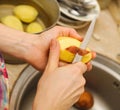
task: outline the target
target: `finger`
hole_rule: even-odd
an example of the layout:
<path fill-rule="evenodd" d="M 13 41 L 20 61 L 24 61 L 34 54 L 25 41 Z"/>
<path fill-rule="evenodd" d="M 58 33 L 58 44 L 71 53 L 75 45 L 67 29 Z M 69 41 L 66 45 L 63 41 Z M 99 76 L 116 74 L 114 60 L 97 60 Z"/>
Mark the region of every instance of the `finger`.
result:
<path fill-rule="evenodd" d="M 96 58 L 96 52 L 92 51 L 92 59 Z"/>
<path fill-rule="evenodd" d="M 56 39 L 52 39 L 51 41 L 50 48 L 49 56 L 48 63 L 46 68 L 49 72 L 52 71 L 57 68 L 59 63 L 59 59 L 60 47 L 58 41 Z"/>
<path fill-rule="evenodd" d="M 81 37 L 75 29 L 71 29 L 70 34 L 69 32 L 69 36 L 77 39 L 81 41 L 83 41 L 83 37 Z"/>
<path fill-rule="evenodd" d="M 57 26 L 57 28 L 58 28 L 63 31 L 60 33 L 60 35 L 65 36 L 72 37 L 77 39 L 81 41 L 84 39 L 78 34 L 78 33 L 75 29 L 66 27 Z"/>
<path fill-rule="evenodd" d="M 87 65 L 87 71 L 91 71 L 92 69 L 92 65 L 89 61 L 86 65 Z"/>
<path fill-rule="evenodd" d="M 59 67 L 64 66 L 70 64 L 62 61 L 61 61 L 59 63 Z"/>
<path fill-rule="evenodd" d="M 87 71 L 87 67 L 86 64 L 85 64 L 81 62 L 76 62 L 78 63 L 71 64 L 71 68 L 72 68 L 78 72 L 78 73 L 82 74 L 86 72 Z"/>

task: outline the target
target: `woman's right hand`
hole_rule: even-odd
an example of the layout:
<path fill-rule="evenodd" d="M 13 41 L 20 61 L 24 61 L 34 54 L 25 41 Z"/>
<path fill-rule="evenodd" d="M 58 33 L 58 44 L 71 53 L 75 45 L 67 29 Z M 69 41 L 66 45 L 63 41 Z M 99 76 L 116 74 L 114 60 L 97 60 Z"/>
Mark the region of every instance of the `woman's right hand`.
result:
<path fill-rule="evenodd" d="M 59 48 L 60 50 L 59 44 L 56 40 L 52 40 L 50 47 L 50 50 L 48 62 L 43 75 L 39 81 L 37 91 L 34 102 L 33 106 L 33 110 L 67 110 L 78 100 L 80 96 L 84 91 L 85 80 L 83 76 L 83 73 L 85 73 L 87 69 L 87 66 L 81 62 L 76 63 L 74 64 L 70 64 L 60 67 L 58 66 L 59 62 Z"/>

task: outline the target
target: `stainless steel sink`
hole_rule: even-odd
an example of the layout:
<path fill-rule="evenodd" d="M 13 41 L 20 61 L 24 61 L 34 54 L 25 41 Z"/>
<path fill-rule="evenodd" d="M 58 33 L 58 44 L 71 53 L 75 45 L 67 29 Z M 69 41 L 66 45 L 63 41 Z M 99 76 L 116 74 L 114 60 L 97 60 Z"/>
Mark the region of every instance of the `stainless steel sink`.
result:
<path fill-rule="evenodd" d="M 96 59 L 92 62 L 93 64 L 93 70 L 90 72 L 85 74 L 85 77 L 87 81 L 86 85 L 86 89 L 92 93 L 94 100 L 94 104 L 92 108 L 89 110 L 120 110 L 120 65 L 108 58 L 98 54 Z M 35 94 L 36 90 L 36 86 L 39 79 L 42 73 L 38 71 L 37 71 L 32 67 L 30 66 L 25 69 L 16 83 L 16 84 L 11 95 L 10 106 L 10 110 L 32 110 L 32 104 Z M 71 110 L 77 110 L 77 108 L 73 107 L 72 106 Z"/>

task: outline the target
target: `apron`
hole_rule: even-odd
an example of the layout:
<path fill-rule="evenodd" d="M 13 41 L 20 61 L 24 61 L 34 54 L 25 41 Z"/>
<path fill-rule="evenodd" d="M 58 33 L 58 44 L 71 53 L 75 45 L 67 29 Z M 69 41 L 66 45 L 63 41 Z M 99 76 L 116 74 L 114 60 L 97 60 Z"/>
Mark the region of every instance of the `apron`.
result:
<path fill-rule="evenodd" d="M 8 84 L 8 77 L 7 70 L 6 69 L 4 60 L 0 52 L 0 110 L 8 110 L 9 98 Z"/>

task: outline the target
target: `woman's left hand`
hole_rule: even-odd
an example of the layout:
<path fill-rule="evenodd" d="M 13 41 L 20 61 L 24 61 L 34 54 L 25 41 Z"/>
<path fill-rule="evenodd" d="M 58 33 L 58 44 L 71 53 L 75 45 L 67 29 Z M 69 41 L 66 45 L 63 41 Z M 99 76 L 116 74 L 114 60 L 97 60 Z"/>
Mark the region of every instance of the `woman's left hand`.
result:
<path fill-rule="evenodd" d="M 54 27 L 50 29 L 49 30 L 37 35 L 33 35 L 30 39 L 29 35 L 28 38 L 26 42 L 28 42 L 28 44 L 30 44 L 27 49 L 26 52 L 27 50 L 26 54 L 27 53 L 24 58 L 24 59 L 34 67 L 39 70 L 44 70 L 46 66 L 48 58 L 49 54 L 48 56 L 50 45 L 51 39 L 58 38 L 56 37 L 63 36 L 72 37 L 77 39 L 81 41 L 84 39 L 74 30 L 75 29 L 65 27 L 57 26 Z M 90 62 L 87 63 L 88 70 L 91 70 L 92 68 L 92 66 Z M 96 53 L 94 52 L 92 52 L 93 60 L 96 56 Z M 63 66 L 64 65 L 63 61 L 62 64 L 60 61 L 60 66 Z"/>
<path fill-rule="evenodd" d="M 74 30 L 75 29 L 65 27 L 57 26 L 54 27 L 50 29 L 49 30 L 37 35 L 33 35 L 33 37 L 31 38 L 28 37 L 27 42 L 31 43 L 30 44 L 28 48 L 24 59 L 33 66 L 37 69 L 40 70 L 44 70 L 45 67 L 47 63 L 49 50 L 49 46 L 51 41 L 51 39 L 56 38 L 60 36 L 74 37 L 75 38 L 81 41 L 84 39 Z"/>

